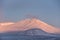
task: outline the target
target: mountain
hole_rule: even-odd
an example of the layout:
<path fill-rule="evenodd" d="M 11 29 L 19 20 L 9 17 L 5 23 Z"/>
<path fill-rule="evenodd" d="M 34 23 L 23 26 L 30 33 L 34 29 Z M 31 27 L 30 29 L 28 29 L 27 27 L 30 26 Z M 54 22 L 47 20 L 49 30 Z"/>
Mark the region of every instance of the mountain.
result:
<path fill-rule="evenodd" d="M 22 20 L 13 24 L 10 25 L 10 24 L 7 26 L 0 26 L 0 40 L 60 40 L 60 30 L 59 32 L 60 29 L 58 28 L 52 27 L 54 26 L 49 25 L 46 23 L 38 19 L 26 19 Z"/>
<path fill-rule="evenodd" d="M 36 28 L 32 29 L 31 29 L 24 31 L 25 36 L 26 35 L 33 35 L 31 36 L 36 35 L 44 35 L 48 34 L 48 33 L 40 29 Z"/>
<path fill-rule="evenodd" d="M 11 32 L 0 33 L 0 37 L 5 37 L 9 36 L 7 37 L 12 36 L 17 36 L 15 37 L 20 36 L 42 36 L 55 37 L 60 37 L 60 35 L 55 34 L 51 34 L 46 32 L 42 30 L 37 28 L 32 28 L 34 29 L 31 29 L 23 31 L 9 31 Z"/>
<path fill-rule="evenodd" d="M 0 33 L 12 31 L 23 31 L 35 28 L 40 29 L 48 33 L 54 33 L 55 35 L 55 33 L 59 34 L 60 33 L 59 29 L 60 30 L 59 28 L 56 28 L 50 25 L 49 25 L 46 23 L 38 19 L 32 18 L 34 19 L 25 19 L 15 23 L 11 25 L 0 27 Z"/>
<path fill-rule="evenodd" d="M 31 29 L 23 31 L 12 31 L 14 32 L 10 31 L 12 32 L 0 33 L 0 40 L 60 40 L 60 36 L 55 35 L 51 34 L 48 33 L 42 30 L 37 28 L 32 28 L 34 29 Z"/>

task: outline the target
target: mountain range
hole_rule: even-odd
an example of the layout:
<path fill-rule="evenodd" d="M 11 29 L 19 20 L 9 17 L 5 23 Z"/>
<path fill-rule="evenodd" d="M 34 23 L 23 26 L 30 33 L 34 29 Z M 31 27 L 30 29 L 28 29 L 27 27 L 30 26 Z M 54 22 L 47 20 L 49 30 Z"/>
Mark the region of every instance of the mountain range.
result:
<path fill-rule="evenodd" d="M 15 23 L 11 22 L 5 23 L 0 23 L 0 40 L 60 40 L 60 30 L 59 32 L 60 28 L 57 28 L 46 23 L 38 19 L 34 19 L 36 18 L 32 19 L 25 19 Z"/>
<path fill-rule="evenodd" d="M 23 31 L 36 28 L 39 29 L 40 29 L 48 33 L 55 33 L 59 34 L 60 33 L 59 29 L 60 31 L 60 28 L 57 28 L 46 23 L 38 19 L 34 19 L 36 18 L 32 19 L 25 19 L 15 23 L 11 23 L 10 26 L 8 23 L 6 26 L 4 25 L 0 27 L 0 33 L 12 31 Z"/>

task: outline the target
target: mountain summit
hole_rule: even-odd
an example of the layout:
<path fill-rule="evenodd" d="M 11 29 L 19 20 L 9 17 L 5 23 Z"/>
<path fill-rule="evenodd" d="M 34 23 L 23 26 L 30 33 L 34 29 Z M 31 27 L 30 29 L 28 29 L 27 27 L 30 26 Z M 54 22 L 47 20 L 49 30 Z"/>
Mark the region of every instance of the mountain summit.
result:
<path fill-rule="evenodd" d="M 49 25 L 46 23 L 38 19 L 32 18 L 34 19 L 25 19 L 15 23 L 15 24 L 7 26 L 1 27 L 0 28 L 0 32 L 4 32 L 15 31 L 23 31 L 31 29 L 36 28 L 40 29 L 48 33 L 60 33 L 59 29 L 60 30 L 59 28 L 52 27 L 54 26 Z"/>

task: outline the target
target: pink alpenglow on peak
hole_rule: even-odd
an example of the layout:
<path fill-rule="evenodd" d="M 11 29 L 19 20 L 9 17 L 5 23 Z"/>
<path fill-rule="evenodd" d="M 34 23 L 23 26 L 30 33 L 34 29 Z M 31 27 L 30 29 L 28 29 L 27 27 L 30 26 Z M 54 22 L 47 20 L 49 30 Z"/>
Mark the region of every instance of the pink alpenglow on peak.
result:
<path fill-rule="evenodd" d="M 8 23 L 7 25 L 9 24 L 9 26 L 8 26 L 4 26 L 0 27 L 0 32 L 4 32 L 15 31 L 24 31 L 29 29 L 36 28 L 40 29 L 48 33 L 60 33 L 59 29 L 60 31 L 60 29 L 53 26 L 49 25 L 46 23 L 38 19 L 32 18 L 34 19 L 28 19 L 22 20 L 18 22 L 14 23 L 9 23 L 11 24 Z M 3 23 L 3 25 L 4 25 L 4 24 Z M 12 24 L 14 25 L 11 25 Z"/>

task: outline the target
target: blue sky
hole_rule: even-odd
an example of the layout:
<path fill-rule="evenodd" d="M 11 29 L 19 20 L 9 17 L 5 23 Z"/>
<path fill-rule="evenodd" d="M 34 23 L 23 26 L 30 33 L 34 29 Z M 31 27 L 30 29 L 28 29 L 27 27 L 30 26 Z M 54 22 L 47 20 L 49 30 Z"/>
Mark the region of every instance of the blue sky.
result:
<path fill-rule="evenodd" d="M 57 27 L 60 27 L 60 0 L 4 0 L 0 2 L 0 4 L 2 3 L 2 5 L 3 7 L 2 8 L 3 9 L 3 12 L 2 13 L 0 13 L 0 15 L 2 15 L 0 19 L 4 21 L 19 21 L 19 20 L 26 18 L 29 13 L 30 15 L 37 16 L 37 18 L 49 24 L 51 24 L 51 25 L 57 26 Z M 1 6 L 1 5 L 0 5 Z M 1 7 L 0 8 L 1 8 Z"/>

